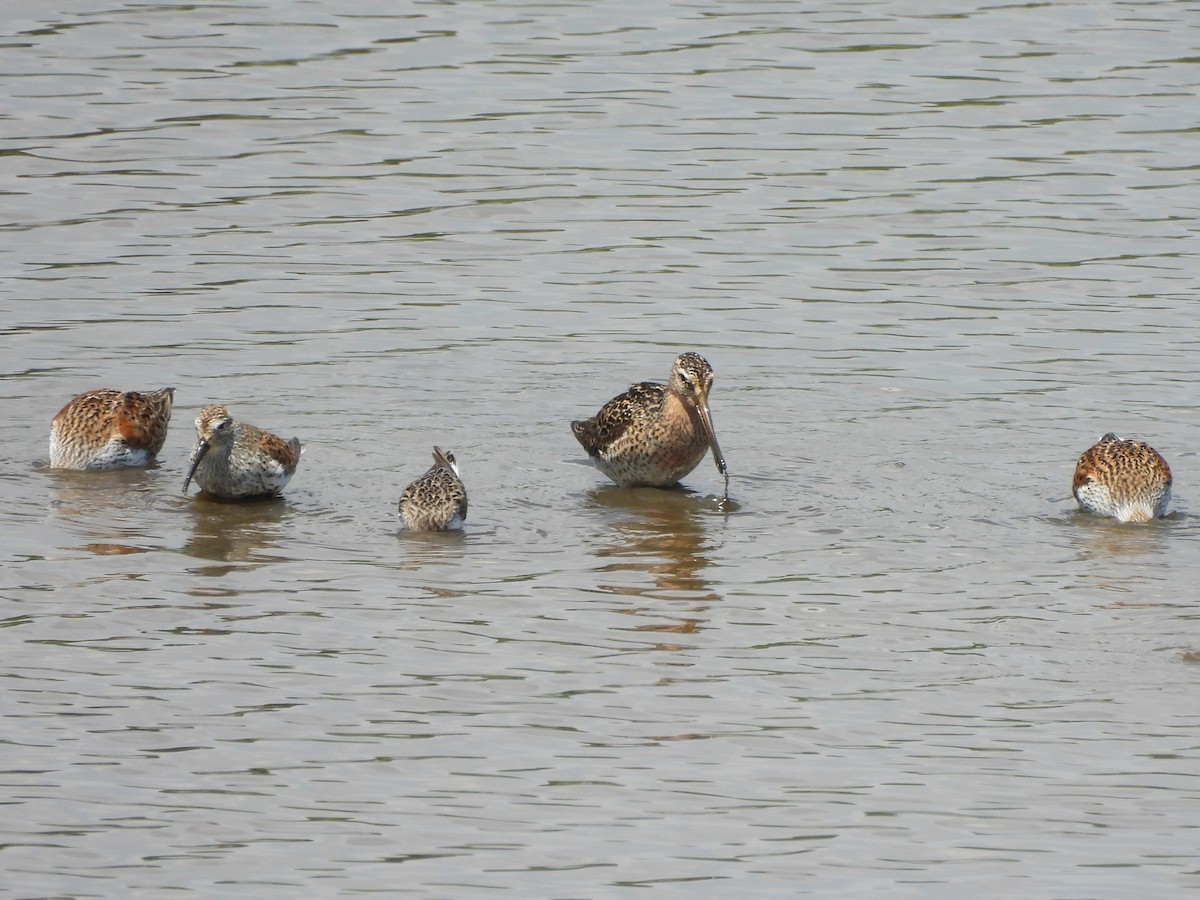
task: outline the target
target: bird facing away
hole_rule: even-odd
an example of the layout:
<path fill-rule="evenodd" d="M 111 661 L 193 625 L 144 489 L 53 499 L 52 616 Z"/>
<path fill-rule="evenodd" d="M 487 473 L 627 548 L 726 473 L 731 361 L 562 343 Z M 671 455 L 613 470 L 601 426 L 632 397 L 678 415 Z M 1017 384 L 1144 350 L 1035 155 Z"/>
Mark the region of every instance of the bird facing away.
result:
<path fill-rule="evenodd" d="M 442 531 L 462 528 L 467 515 L 468 503 L 466 490 L 461 480 L 454 455 L 434 446 L 433 451 L 434 465 L 424 474 L 405 489 L 399 500 L 399 513 L 406 527 L 415 531 Z"/>
<path fill-rule="evenodd" d="M 211 405 L 203 408 L 196 418 L 197 442 L 190 455 L 191 465 L 183 485 L 185 495 L 193 477 L 204 491 L 215 497 L 226 499 L 241 499 L 278 495 L 294 475 L 302 452 L 302 445 L 296 437 L 286 441 L 269 432 L 251 425 L 235 421 L 224 406 Z"/>
<path fill-rule="evenodd" d="M 1076 466 L 1073 481 L 1073 494 L 1082 510 L 1104 516 L 1114 517 L 1119 521 L 1141 523 L 1165 515 L 1171 496 L 1172 477 L 1168 464 L 1160 454 L 1143 442 L 1121 438 L 1109 432 L 1095 445 L 1083 453 Z"/>
<path fill-rule="evenodd" d="M 174 387 L 146 393 L 101 389 L 80 394 L 68 402 L 53 419 L 49 444 L 51 467 L 84 470 L 110 469 L 147 465 L 164 446 L 173 405 Z"/>
<path fill-rule="evenodd" d="M 708 405 L 708 397 L 713 378 L 713 370 L 707 361 L 697 353 L 687 352 L 675 359 L 667 385 L 643 381 L 606 403 L 593 418 L 571 422 L 573 433 L 599 470 L 620 486 L 671 487 L 694 469 L 710 449 L 719 472 L 725 476 L 725 494 L 728 495 L 728 474 L 726 464 L 717 441 Z"/>

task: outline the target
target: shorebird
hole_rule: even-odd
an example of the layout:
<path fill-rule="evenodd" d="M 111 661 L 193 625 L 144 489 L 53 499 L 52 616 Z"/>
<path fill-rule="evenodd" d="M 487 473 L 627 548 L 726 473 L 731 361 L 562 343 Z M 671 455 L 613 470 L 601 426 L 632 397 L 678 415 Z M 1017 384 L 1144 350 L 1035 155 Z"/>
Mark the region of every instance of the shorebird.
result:
<path fill-rule="evenodd" d="M 620 486 L 670 487 L 694 469 L 710 449 L 718 470 L 725 478 L 725 495 L 728 496 L 728 471 L 716 438 L 707 402 L 714 374 L 708 362 L 697 353 L 687 352 L 675 359 L 667 385 L 643 381 L 606 403 L 593 418 L 571 422 L 573 433 L 599 470 Z"/>
<path fill-rule="evenodd" d="M 434 465 L 423 475 L 405 489 L 399 500 L 399 513 L 408 529 L 421 531 L 441 531 L 461 528 L 467 516 L 468 502 L 466 491 L 460 477 L 454 455 L 434 446 L 433 451 Z"/>
<path fill-rule="evenodd" d="M 1096 514 L 1113 517 L 1120 521 L 1141 523 L 1165 515 L 1171 496 L 1172 477 L 1168 464 L 1161 455 L 1145 443 L 1121 438 L 1109 432 L 1095 445 L 1083 453 L 1076 466 L 1073 481 L 1073 493 L 1081 509 Z"/>
<path fill-rule="evenodd" d="M 278 495 L 295 472 L 302 450 L 301 442 L 296 438 L 286 441 L 271 433 L 251 425 L 235 421 L 224 406 L 211 405 L 203 408 L 196 418 L 197 442 L 190 455 L 191 465 L 182 488 L 185 494 L 193 477 L 204 491 L 215 497 L 226 499 L 239 499 Z"/>
<path fill-rule="evenodd" d="M 49 447 L 51 467 L 82 470 L 108 469 L 147 465 L 164 446 L 173 404 L 174 387 L 146 393 L 124 392 L 108 389 L 93 390 L 74 397 L 57 414 L 52 421 Z"/>

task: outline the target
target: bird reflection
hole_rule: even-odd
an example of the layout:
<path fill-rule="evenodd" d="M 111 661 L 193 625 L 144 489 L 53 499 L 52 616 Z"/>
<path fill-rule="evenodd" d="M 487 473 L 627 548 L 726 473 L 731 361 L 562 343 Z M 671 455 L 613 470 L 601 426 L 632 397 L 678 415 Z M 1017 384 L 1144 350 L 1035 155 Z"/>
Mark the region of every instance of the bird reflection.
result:
<path fill-rule="evenodd" d="M 1141 528 L 1132 528 L 1113 519 L 1101 519 L 1085 513 L 1072 511 L 1071 516 L 1072 524 L 1079 527 L 1072 529 L 1072 538 L 1081 559 L 1086 560 L 1140 555 L 1160 552 L 1171 531 L 1167 525 L 1173 516 L 1169 514 L 1166 520 L 1153 520 Z"/>
<path fill-rule="evenodd" d="M 600 572 L 614 577 L 624 573 L 637 573 L 647 577 L 643 584 L 634 584 L 627 578 L 597 585 L 598 589 L 606 593 L 654 600 L 689 600 L 696 603 L 688 615 L 674 616 L 668 621 L 636 626 L 633 630 L 683 635 L 697 633 L 702 627 L 706 604 L 720 599 L 705 575 L 712 543 L 710 533 L 713 526 L 723 520 L 714 515 L 718 508 L 699 495 L 679 490 L 665 491 L 648 488 L 619 488 L 605 486 L 590 491 L 589 496 L 593 505 L 615 512 L 605 544 L 596 555 L 605 562 Z M 631 615 L 652 615 L 660 620 L 665 609 L 656 602 L 653 607 L 635 607 L 625 611 Z M 657 649 L 680 649 L 681 645 L 659 643 Z"/>
<path fill-rule="evenodd" d="M 148 534 L 152 510 L 160 503 L 165 474 L 152 462 L 149 467 L 82 472 L 62 469 L 45 469 L 50 497 L 49 508 L 54 515 L 72 522 L 76 533 L 85 535 L 84 546 L 71 548 L 99 555 L 118 555 L 143 552 L 158 545 L 158 536 Z"/>
<path fill-rule="evenodd" d="M 398 570 L 416 573 L 425 570 L 435 574 L 443 566 L 460 564 L 469 555 L 471 536 L 463 530 L 439 531 L 425 531 L 413 530 L 402 526 L 396 532 L 403 551 L 392 563 Z M 433 596 L 449 600 L 464 596 L 466 592 L 450 584 L 431 584 L 424 588 Z"/>
<path fill-rule="evenodd" d="M 1082 585 L 1097 590 L 1096 598 L 1107 601 L 1096 604 L 1102 608 L 1158 606 L 1164 602 L 1156 582 L 1146 574 L 1162 556 L 1172 529 L 1170 523 L 1178 514 L 1169 514 L 1165 520 L 1157 519 L 1140 526 L 1122 524 L 1111 518 L 1101 519 L 1084 512 L 1072 512 L 1071 537 L 1079 560 L 1085 564 L 1078 579 Z M 1152 564 L 1129 566 L 1130 562 L 1140 562 Z"/>
<path fill-rule="evenodd" d="M 51 508 L 61 515 L 69 517 L 84 512 L 90 515 L 101 505 L 111 507 L 115 513 L 124 508 L 131 510 L 148 507 L 158 501 L 162 485 L 170 481 L 155 462 L 143 468 L 128 468 L 85 472 L 62 469 L 40 468 L 46 477 L 51 496 Z"/>
<path fill-rule="evenodd" d="M 286 500 L 278 498 L 238 503 L 207 499 L 202 496 L 194 499 L 185 507 L 192 520 L 192 534 L 183 547 L 184 553 L 195 558 L 225 563 L 265 562 L 275 560 L 267 551 L 279 545 L 280 525 L 289 515 L 290 508 Z M 219 575 L 228 569 L 222 566 Z"/>

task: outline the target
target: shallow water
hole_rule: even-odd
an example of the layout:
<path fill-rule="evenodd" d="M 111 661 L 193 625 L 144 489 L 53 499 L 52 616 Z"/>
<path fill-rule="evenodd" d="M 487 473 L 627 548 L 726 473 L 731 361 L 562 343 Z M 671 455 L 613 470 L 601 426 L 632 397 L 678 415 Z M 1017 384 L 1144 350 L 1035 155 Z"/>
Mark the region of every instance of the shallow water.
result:
<path fill-rule="evenodd" d="M 1196 883 L 1197 772 L 1194 455 L 1197 30 L 1184 4 L 1118 3 L 1005 6 L 423 3 L 176 5 L 12 3 L 6 8 L 0 265 L 7 440 L 0 444 L 5 668 L 5 888 L 15 896 L 617 895 L 635 887 L 666 895 L 961 897 L 964 890 L 1042 897 L 1177 895 Z M 676 492 L 614 489 L 589 465 L 567 426 L 636 380 L 663 380 L 681 349 L 700 350 L 717 371 L 711 409 L 731 474 L 731 505 L 720 508 L 721 476 L 706 459 Z M 88 475 L 46 469 L 49 418 L 73 394 L 96 386 L 176 388 L 175 419 L 158 467 Z M 195 412 L 212 401 L 307 448 L 282 500 L 218 504 L 181 493 Z M 1068 490 L 1076 456 L 1109 429 L 1152 442 L 1176 473 L 1173 513 L 1142 528 L 1077 515 Z M 471 498 L 463 534 L 405 535 L 394 519 L 399 491 L 428 467 L 433 443 L 454 450 Z"/>

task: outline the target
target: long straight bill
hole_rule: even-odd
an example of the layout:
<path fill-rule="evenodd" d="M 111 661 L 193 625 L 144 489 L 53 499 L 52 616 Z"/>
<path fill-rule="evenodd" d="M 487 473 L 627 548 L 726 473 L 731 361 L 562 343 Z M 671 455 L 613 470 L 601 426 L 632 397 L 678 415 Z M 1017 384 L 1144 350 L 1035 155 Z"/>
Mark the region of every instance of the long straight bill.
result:
<path fill-rule="evenodd" d="M 707 402 L 703 399 L 697 406 L 702 427 L 713 455 L 714 462 L 718 470 L 724 477 L 724 490 L 723 501 L 728 500 L 729 477 L 726 462 L 718 443 Z"/>

